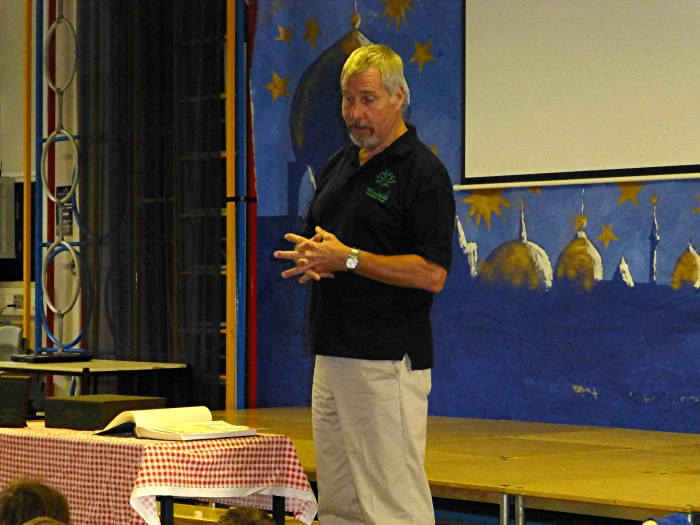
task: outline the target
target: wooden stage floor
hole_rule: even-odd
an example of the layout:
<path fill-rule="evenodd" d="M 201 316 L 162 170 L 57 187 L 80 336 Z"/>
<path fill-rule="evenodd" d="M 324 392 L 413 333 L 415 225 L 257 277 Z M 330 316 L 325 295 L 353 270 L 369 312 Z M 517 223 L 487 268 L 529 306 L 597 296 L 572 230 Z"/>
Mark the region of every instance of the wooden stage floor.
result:
<path fill-rule="evenodd" d="M 636 520 L 679 512 L 693 516 L 700 511 L 700 435 L 526 422 L 486 420 L 430 416 L 428 422 L 426 468 L 433 497 L 500 504 L 501 523 L 515 509 L 516 524 L 524 524 L 527 509 L 539 509 L 595 516 Z M 261 432 L 286 434 L 292 439 L 309 479 L 315 481 L 315 465 L 310 408 L 270 408 L 266 409 L 214 412 L 215 418 L 259 428 Z"/>

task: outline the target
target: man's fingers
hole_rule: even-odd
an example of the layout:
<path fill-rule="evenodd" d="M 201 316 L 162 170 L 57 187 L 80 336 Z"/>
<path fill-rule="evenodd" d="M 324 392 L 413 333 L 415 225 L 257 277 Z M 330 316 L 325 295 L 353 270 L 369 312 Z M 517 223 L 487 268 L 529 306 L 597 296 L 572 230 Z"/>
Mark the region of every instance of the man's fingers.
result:
<path fill-rule="evenodd" d="M 273 254 L 274 257 L 280 259 L 296 259 L 303 255 L 296 251 L 275 251 Z"/>
<path fill-rule="evenodd" d="M 312 240 L 316 240 L 318 238 L 321 240 L 331 240 L 334 236 L 319 226 L 318 225 L 315 229 L 316 233 Z"/>
<path fill-rule="evenodd" d="M 274 252 L 273 256 L 278 259 L 295 260 L 296 266 L 281 273 L 281 276 L 285 279 L 292 277 L 301 275 L 298 281 L 302 284 L 312 279 L 319 281 L 323 278 L 334 278 L 334 273 L 323 270 L 322 257 L 318 257 L 316 253 L 319 247 L 318 243 L 323 242 L 324 238 L 330 239 L 333 236 L 318 226 L 313 237 L 309 239 L 292 233 L 288 233 L 284 235 L 284 239 L 288 241 L 296 244 L 295 250 L 279 250 Z"/>
<path fill-rule="evenodd" d="M 308 268 L 309 267 L 297 266 L 296 267 L 288 269 L 281 273 L 281 276 L 285 279 L 299 275 L 304 274 Z"/>
<path fill-rule="evenodd" d="M 319 272 L 319 273 L 309 270 L 308 269 L 300 278 L 298 283 L 303 284 L 311 280 L 319 280 L 323 278 L 334 278 L 334 274 L 327 272 Z"/>
<path fill-rule="evenodd" d="M 311 274 L 312 278 L 317 280 L 321 278 L 317 273 L 312 270 L 313 266 L 312 264 L 306 264 L 304 265 L 299 265 L 295 267 L 282 272 L 281 276 L 286 279 L 287 278 L 306 273 Z"/>
<path fill-rule="evenodd" d="M 307 241 L 307 239 L 301 236 L 292 233 L 288 233 L 284 235 L 284 239 L 290 242 L 295 242 L 293 243 L 298 244 L 302 242 Z"/>

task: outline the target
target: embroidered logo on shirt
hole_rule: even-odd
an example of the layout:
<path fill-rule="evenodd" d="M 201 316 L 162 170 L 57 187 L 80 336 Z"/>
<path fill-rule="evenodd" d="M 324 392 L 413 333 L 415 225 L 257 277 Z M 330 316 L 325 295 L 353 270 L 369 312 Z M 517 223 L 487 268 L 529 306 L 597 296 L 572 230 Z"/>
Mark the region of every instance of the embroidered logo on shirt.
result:
<path fill-rule="evenodd" d="M 366 194 L 382 203 L 386 202 L 388 200 L 390 193 L 390 186 L 397 182 L 394 174 L 387 170 L 385 170 L 378 175 L 375 183 L 377 188 L 367 188 Z"/>

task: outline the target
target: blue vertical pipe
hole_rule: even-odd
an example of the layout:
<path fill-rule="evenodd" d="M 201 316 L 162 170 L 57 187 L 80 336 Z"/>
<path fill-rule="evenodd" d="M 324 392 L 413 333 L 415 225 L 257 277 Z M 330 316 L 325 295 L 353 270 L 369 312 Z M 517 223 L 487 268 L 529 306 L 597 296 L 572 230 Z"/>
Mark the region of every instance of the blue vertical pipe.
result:
<path fill-rule="evenodd" d="M 236 360 L 236 409 L 245 409 L 246 332 L 246 208 L 247 204 L 245 200 L 238 200 L 236 204 L 236 293 L 237 300 L 236 309 Z M 236 25 L 235 23 L 236 53 L 235 61 L 236 67 L 235 116 L 236 134 L 236 195 L 241 196 L 246 196 L 246 103 L 246 88 L 247 84 L 244 35 L 245 31 L 245 14 L 243 1 L 236 1 Z"/>
<path fill-rule="evenodd" d="M 35 353 L 40 353 L 43 345 L 41 314 L 43 310 L 42 269 L 43 212 L 43 190 L 40 173 L 44 131 L 43 126 L 43 41 L 44 19 L 44 0 L 37 0 L 35 16 L 35 185 L 34 226 L 35 238 L 34 243 L 35 265 L 35 310 L 34 314 L 35 330 Z M 25 307 L 30 307 L 27 303 L 31 298 L 25 298 Z"/>

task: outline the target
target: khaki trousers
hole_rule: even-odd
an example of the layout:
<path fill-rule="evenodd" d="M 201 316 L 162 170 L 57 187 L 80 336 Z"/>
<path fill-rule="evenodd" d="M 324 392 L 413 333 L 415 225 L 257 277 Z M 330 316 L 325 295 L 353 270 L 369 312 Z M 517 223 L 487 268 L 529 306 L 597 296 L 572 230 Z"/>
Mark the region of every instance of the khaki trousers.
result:
<path fill-rule="evenodd" d="M 411 371 L 408 355 L 401 361 L 376 361 L 316 356 L 312 400 L 312 414 L 319 497 L 319 519 L 321 525 L 433 525 L 435 521 L 431 495 L 424 468 L 427 418 L 427 399 L 431 386 L 431 370 Z"/>

